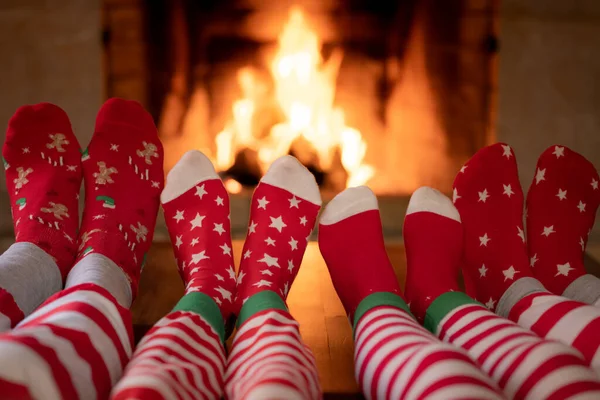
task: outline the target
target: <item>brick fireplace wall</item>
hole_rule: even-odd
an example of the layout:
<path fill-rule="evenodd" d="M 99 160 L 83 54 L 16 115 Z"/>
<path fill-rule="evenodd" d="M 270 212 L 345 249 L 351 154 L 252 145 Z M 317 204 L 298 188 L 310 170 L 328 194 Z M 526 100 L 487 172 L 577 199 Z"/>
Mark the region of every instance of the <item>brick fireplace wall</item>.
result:
<path fill-rule="evenodd" d="M 69 114 L 75 132 L 82 146 L 86 146 L 92 132 L 96 113 L 104 97 L 103 86 L 100 0 L 1 0 L 0 5 L 0 52 L 2 59 L 0 66 L 0 141 L 4 142 L 5 128 L 10 117 L 20 105 L 46 101 L 58 104 Z M 3 172 L 0 176 L 0 236 L 13 233 Z"/>

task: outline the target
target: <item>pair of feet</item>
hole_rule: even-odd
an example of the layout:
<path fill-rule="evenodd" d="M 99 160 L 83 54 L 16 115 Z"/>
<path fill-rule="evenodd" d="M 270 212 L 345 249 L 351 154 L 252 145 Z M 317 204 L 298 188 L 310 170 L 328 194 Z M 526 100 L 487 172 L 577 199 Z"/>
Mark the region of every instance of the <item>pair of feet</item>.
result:
<path fill-rule="evenodd" d="M 443 293 L 459 290 L 461 266 L 467 293 L 493 310 L 509 287 L 521 278 L 535 277 L 549 290 L 559 295 L 578 278 L 585 274 L 583 255 L 588 235 L 593 225 L 600 198 L 597 173 L 592 164 L 580 155 L 563 146 L 553 146 L 544 152 L 539 159 L 535 178 L 527 198 L 527 233 L 523 224 L 523 194 L 519 182 L 517 166 L 513 150 L 507 145 L 499 143 L 482 149 L 461 169 L 455 181 L 453 201 L 434 189 L 422 187 L 411 196 L 404 227 L 404 236 L 407 256 L 406 299 L 415 316 L 422 321 L 430 304 Z M 321 219 L 319 243 L 337 291 L 348 313 L 352 316 L 360 302 L 372 293 L 383 292 L 401 293 L 385 251 L 376 199 L 367 188 L 353 188 L 341 193 L 326 208 Z"/>
<path fill-rule="evenodd" d="M 87 149 L 81 150 L 66 113 L 57 106 L 47 103 L 20 107 L 9 121 L 6 140 L 2 152 L 4 166 L 10 198 L 16 241 L 33 243 L 50 255 L 58 267 L 64 280 L 76 261 L 91 253 L 99 253 L 105 255 L 123 270 L 135 294 L 142 263 L 150 245 L 158 209 L 160 192 L 163 186 L 163 154 L 156 128 L 151 117 L 138 103 L 119 99 L 110 99 L 102 107 L 97 116 L 93 137 Z M 85 207 L 80 228 L 78 205 L 82 178 L 85 183 Z"/>
<path fill-rule="evenodd" d="M 275 161 L 261 180 L 254 193 L 251 203 L 249 227 L 240 262 L 239 274 L 235 272 L 230 231 L 230 213 L 228 193 L 209 159 L 199 151 L 188 151 L 168 174 L 161 200 L 179 271 L 186 288 L 186 293 L 199 292 L 211 297 L 218 306 L 225 321 L 230 321 L 230 316 L 238 316 L 244 303 L 255 294 L 265 291 L 275 292 L 284 302 L 298 271 L 321 205 L 320 192 L 313 175 L 293 157 L 285 156 Z"/>
<path fill-rule="evenodd" d="M 513 150 L 508 145 L 500 143 L 481 149 L 459 172 L 454 183 L 453 203 L 440 193 L 428 188 L 420 188 L 412 197 L 405 223 L 405 238 L 408 263 L 406 296 L 417 316 L 421 316 L 436 297 L 447 291 L 458 290 L 458 278 L 461 266 L 467 294 L 486 305 L 489 309 L 504 313 L 508 311 L 497 309 L 503 296 L 512 285 L 522 279 L 537 279 L 551 292 L 561 296 L 572 283 L 585 274 L 583 256 L 588 235 L 593 225 L 600 198 L 598 187 L 598 175 L 593 165 L 582 156 L 563 146 L 553 146 L 544 152 L 539 159 L 534 180 L 527 196 L 527 230 L 523 224 L 523 207 L 524 197 L 519 181 L 517 165 Z"/>

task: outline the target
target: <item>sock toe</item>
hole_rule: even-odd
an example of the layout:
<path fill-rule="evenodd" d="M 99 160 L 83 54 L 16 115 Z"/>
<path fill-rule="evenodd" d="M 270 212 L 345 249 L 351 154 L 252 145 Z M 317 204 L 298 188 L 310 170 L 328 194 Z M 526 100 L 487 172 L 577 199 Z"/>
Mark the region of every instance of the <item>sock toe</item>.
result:
<path fill-rule="evenodd" d="M 214 179 L 220 179 L 211 162 L 204 154 L 196 150 L 192 150 L 185 153 L 177 163 L 171 170 L 167 176 L 167 181 L 164 189 L 161 195 L 161 202 L 164 204 L 178 197 L 196 185 L 204 181 Z"/>
<path fill-rule="evenodd" d="M 340 193 L 331 200 L 325 208 L 320 218 L 319 223 L 323 225 L 331 225 L 357 214 L 371 210 L 378 210 L 378 201 L 371 189 L 366 186 L 358 186 L 360 187 L 349 188 Z"/>
<path fill-rule="evenodd" d="M 261 182 L 283 189 L 303 199 L 320 206 L 322 202 L 320 194 L 319 188 L 314 177 L 307 168 L 302 165 L 295 157 L 289 155 L 281 157 L 272 163 L 268 170 L 261 180 Z"/>
<path fill-rule="evenodd" d="M 410 199 L 406 214 L 408 215 L 420 212 L 428 212 L 452 219 L 453 221 L 461 222 L 459 213 L 450 199 L 438 190 L 428 187 L 421 187 L 414 192 Z"/>
<path fill-rule="evenodd" d="M 157 131 L 151 115 L 145 110 L 141 104 L 135 101 L 116 98 L 111 98 L 106 101 L 98 112 L 96 122 L 96 128 L 101 129 L 107 125 L 119 124 L 128 126 L 139 132 L 147 133 L 152 132 L 156 133 Z"/>

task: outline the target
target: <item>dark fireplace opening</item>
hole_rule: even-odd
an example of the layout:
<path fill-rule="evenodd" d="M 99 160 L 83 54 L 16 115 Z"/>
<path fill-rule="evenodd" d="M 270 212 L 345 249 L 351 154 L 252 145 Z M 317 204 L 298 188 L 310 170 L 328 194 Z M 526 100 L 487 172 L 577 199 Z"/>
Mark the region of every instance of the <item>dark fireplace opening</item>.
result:
<path fill-rule="evenodd" d="M 336 193 L 348 186 L 367 184 L 379 195 L 404 195 L 425 184 L 449 193 L 453 176 L 463 162 L 477 149 L 493 140 L 497 7 L 496 1 L 465 0 L 446 2 L 427 0 L 384 1 L 343 0 L 270 2 L 258 0 L 198 1 L 105 0 L 107 79 L 108 95 L 119 94 L 125 87 L 138 89 L 140 99 L 155 117 L 165 149 L 167 172 L 185 151 L 196 148 L 208 155 L 224 178 L 230 193 L 237 193 L 256 184 L 272 160 L 283 154 L 293 154 L 314 173 L 324 192 Z M 125 74 L 127 64 L 136 65 L 137 73 Z"/>

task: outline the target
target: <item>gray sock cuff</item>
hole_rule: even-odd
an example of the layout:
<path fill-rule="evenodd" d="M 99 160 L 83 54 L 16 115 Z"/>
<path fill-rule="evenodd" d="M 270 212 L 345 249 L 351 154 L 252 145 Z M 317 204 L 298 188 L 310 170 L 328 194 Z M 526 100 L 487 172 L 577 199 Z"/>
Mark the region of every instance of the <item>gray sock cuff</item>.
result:
<path fill-rule="evenodd" d="M 102 287 L 114 296 L 118 303 L 124 307 L 129 308 L 132 302 L 132 296 L 131 287 L 124 272 L 112 261 L 104 255 L 97 253 L 91 253 L 79 261 L 72 269 L 69 273 L 66 280 L 65 288 L 67 288 L 86 283 L 92 283 Z"/>
<path fill-rule="evenodd" d="M 572 300 L 579 301 L 588 304 L 595 304 L 600 298 L 600 278 L 587 274 L 582 276 L 581 276 L 575 280 L 566 288 L 562 294 L 562 296 Z"/>
<path fill-rule="evenodd" d="M 21 242 L 12 244 L 0 257 L 0 287 L 9 292 L 26 317 L 48 298 L 62 289 L 62 279 L 60 271 L 52 257 L 36 245 L 28 242 Z"/>
<path fill-rule="evenodd" d="M 519 279 L 515 282 L 507 289 L 498 302 L 495 312 L 499 316 L 507 318 L 511 310 L 516 303 L 529 294 L 537 292 L 543 292 L 547 291 L 541 283 L 537 279 L 530 277 L 526 277 Z"/>

